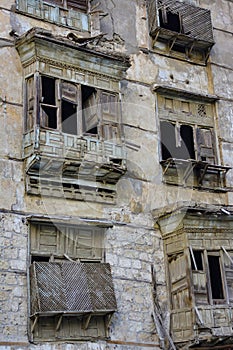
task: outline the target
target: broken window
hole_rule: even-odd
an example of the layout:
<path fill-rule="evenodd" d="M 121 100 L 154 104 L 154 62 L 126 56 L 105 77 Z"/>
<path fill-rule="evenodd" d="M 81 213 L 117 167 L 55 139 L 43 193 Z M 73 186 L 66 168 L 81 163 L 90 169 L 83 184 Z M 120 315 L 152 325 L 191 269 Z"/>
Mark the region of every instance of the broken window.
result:
<path fill-rule="evenodd" d="M 203 271 L 203 253 L 202 251 L 194 250 L 195 251 L 191 251 L 191 264 L 192 270 L 197 271 L 195 270 L 202 271 Z"/>
<path fill-rule="evenodd" d="M 190 254 L 193 283 L 195 296 L 195 300 L 196 304 L 205 304 L 210 303 L 212 304 L 225 302 L 224 287 L 224 275 L 223 277 L 221 258 L 218 252 L 213 252 L 197 250 L 193 250 L 190 246 Z"/>
<path fill-rule="evenodd" d="M 211 296 L 213 301 L 223 300 L 224 298 L 223 289 L 223 285 L 221 269 L 220 262 L 220 257 L 218 256 L 208 254 L 208 260 L 209 272 L 210 282 Z"/>
<path fill-rule="evenodd" d="M 50 341 L 55 339 L 70 340 L 80 340 L 106 337 L 112 314 L 117 309 L 113 283 L 109 264 L 104 263 L 104 229 L 96 227 L 43 223 L 34 223 L 31 226 L 30 249 L 31 254 L 30 277 L 30 299 L 31 341 Z"/>
<path fill-rule="evenodd" d="M 88 32 L 90 30 L 89 21 L 89 0 L 16 0 L 16 10 L 24 14 L 25 13 L 30 16 L 34 17 L 50 22 L 67 27 L 73 28 L 79 30 Z M 98 23 L 98 13 L 96 16 L 96 20 Z"/>
<path fill-rule="evenodd" d="M 61 131 L 68 134 L 79 135 L 85 134 L 96 135 L 105 139 L 116 139 L 120 137 L 118 96 L 116 94 L 98 89 L 90 86 L 77 84 L 58 79 L 48 76 L 43 75 L 35 77 L 36 85 L 36 91 L 33 77 L 27 78 L 26 91 L 26 112 L 25 131 L 32 130 L 34 122 L 42 127 Z M 38 95 L 35 101 L 39 101 L 36 107 L 37 114 L 34 109 L 35 103 L 34 97 Z"/>
<path fill-rule="evenodd" d="M 185 159 L 196 159 L 194 139 L 194 127 L 190 125 L 169 122 L 165 121 L 161 121 L 160 125 L 161 135 L 161 139 L 162 159 L 165 160 L 170 158 Z M 198 145 L 195 146 L 198 148 Z"/>
<path fill-rule="evenodd" d="M 192 59 L 206 62 L 210 50 L 214 43 L 213 36 L 213 32 L 210 13 L 208 9 L 201 8 L 187 3 L 176 0 L 147 0 L 148 10 L 148 15 L 150 34 L 153 40 L 153 47 L 158 50 L 170 55 L 179 52 L 184 55 L 178 55 L 186 59 Z"/>
<path fill-rule="evenodd" d="M 159 14 L 160 26 L 163 28 L 168 29 L 172 31 L 179 32 L 177 33 L 181 32 L 181 27 L 182 29 L 181 23 L 181 19 L 178 13 L 167 11 L 165 7 L 162 7 L 162 9 L 159 9 Z"/>

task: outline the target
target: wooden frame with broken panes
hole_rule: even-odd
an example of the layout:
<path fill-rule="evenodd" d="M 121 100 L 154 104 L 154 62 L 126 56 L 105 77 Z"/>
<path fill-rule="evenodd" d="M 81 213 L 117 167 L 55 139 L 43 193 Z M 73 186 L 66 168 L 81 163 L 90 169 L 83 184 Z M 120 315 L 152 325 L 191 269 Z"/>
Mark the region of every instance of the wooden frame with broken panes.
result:
<path fill-rule="evenodd" d="M 119 98 L 117 93 L 110 92 L 89 86 L 71 82 L 46 75 L 41 75 L 37 74 L 26 79 L 26 84 L 25 93 L 26 97 L 25 118 L 24 128 L 25 132 L 29 131 L 36 125 L 43 128 L 57 130 L 63 133 L 71 134 L 80 136 L 85 135 L 90 135 L 105 140 L 112 140 L 116 141 L 120 139 L 120 121 Z"/>

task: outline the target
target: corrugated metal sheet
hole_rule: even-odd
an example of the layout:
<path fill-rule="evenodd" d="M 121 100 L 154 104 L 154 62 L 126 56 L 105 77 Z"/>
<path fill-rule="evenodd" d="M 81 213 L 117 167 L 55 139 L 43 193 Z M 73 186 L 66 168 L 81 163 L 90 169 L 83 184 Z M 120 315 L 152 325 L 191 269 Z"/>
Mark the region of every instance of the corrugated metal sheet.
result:
<path fill-rule="evenodd" d="M 34 262 L 30 268 L 31 294 L 31 315 L 39 314 L 66 313 L 106 313 L 116 311 L 117 307 L 116 302 L 113 283 L 111 274 L 110 265 L 106 263 L 87 263 L 65 262 L 58 263 L 50 262 Z"/>
<path fill-rule="evenodd" d="M 157 23 L 154 12 L 155 5 L 158 12 L 160 8 L 161 9 L 166 9 L 166 11 L 177 14 L 181 17 L 183 30 L 183 34 L 193 39 L 207 42 L 211 44 L 214 44 L 213 33 L 212 28 L 211 15 L 209 10 L 198 7 L 182 2 L 172 0 L 152 0 L 148 0 L 148 11 L 149 19 L 151 34 L 159 27 L 159 23 Z M 156 1 L 158 2 L 156 7 Z"/>

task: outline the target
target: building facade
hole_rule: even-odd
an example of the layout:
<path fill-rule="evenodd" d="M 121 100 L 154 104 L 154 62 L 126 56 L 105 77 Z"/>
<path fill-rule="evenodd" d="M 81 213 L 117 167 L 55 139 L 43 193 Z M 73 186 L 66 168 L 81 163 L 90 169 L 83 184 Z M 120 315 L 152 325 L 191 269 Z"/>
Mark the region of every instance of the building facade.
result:
<path fill-rule="evenodd" d="M 0 77 L 0 221 L 1 271 L 0 300 L 0 350 L 61 350 L 233 349 L 233 130 L 233 40 L 233 0 L 2 0 L 0 4 Z"/>

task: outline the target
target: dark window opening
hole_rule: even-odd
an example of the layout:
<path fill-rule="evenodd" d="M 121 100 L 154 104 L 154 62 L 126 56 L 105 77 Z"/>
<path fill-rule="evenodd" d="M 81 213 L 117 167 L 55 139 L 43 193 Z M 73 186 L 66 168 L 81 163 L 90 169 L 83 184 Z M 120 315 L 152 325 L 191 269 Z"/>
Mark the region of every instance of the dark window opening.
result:
<path fill-rule="evenodd" d="M 98 133 L 97 125 L 98 123 L 97 109 L 96 90 L 95 88 L 87 86 L 82 86 L 81 90 L 82 94 L 82 105 L 83 125 L 83 130 L 85 133 L 96 134 Z"/>
<path fill-rule="evenodd" d="M 175 125 L 171 123 L 164 121 L 163 120 L 160 124 L 161 136 L 162 159 L 165 160 L 169 158 L 173 158 L 174 156 L 174 151 L 176 147 L 175 136 Z"/>
<path fill-rule="evenodd" d="M 183 142 L 182 147 L 181 145 L 182 155 L 182 159 L 195 159 L 194 143 L 193 134 L 193 129 L 191 126 L 187 125 L 181 125 L 180 130 L 180 135 Z"/>
<path fill-rule="evenodd" d="M 57 108 L 55 107 L 42 106 L 41 125 L 45 127 L 51 128 L 53 129 L 57 129 Z"/>
<path fill-rule="evenodd" d="M 171 122 L 162 121 L 160 125 L 161 131 L 162 155 L 162 159 L 165 160 L 169 158 L 186 159 L 195 159 L 194 143 L 193 134 L 193 128 L 188 125 L 182 125 L 178 128 L 175 124 L 169 123 Z"/>
<path fill-rule="evenodd" d="M 98 133 L 97 127 L 95 127 L 91 129 L 86 131 L 86 133 L 93 134 L 93 135 L 97 135 Z"/>
<path fill-rule="evenodd" d="M 51 257 L 45 256 L 31 256 L 31 264 L 34 262 L 49 262 L 50 258 Z"/>
<path fill-rule="evenodd" d="M 160 27 L 174 31 L 180 33 L 181 31 L 181 26 L 179 14 L 173 13 L 165 10 L 161 10 L 160 8 L 159 13 Z"/>
<path fill-rule="evenodd" d="M 95 88 L 83 85 L 82 86 L 81 88 L 82 92 L 82 106 L 85 102 L 85 100 L 86 102 L 88 98 L 94 93 L 96 93 L 96 89 Z"/>
<path fill-rule="evenodd" d="M 62 100 L 62 105 L 61 107 L 62 111 L 61 115 L 62 121 L 62 130 L 64 133 L 73 134 L 77 135 L 77 106 L 74 104 L 64 100 Z"/>
<path fill-rule="evenodd" d="M 218 256 L 214 256 L 208 255 L 209 270 L 210 276 L 210 282 L 212 294 L 212 298 L 215 299 L 224 299 L 223 291 L 222 278 L 220 265 L 220 261 Z"/>
<path fill-rule="evenodd" d="M 202 252 L 200 251 L 195 251 L 194 249 L 193 254 L 193 256 L 195 260 L 195 264 L 194 263 L 192 256 L 191 257 L 191 264 L 192 270 L 196 270 L 196 269 L 200 271 L 203 271 L 203 267 Z M 195 265 L 196 264 L 196 267 Z"/>
<path fill-rule="evenodd" d="M 42 98 L 41 102 L 44 104 L 53 105 L 53 107 L 56 103 L 55 88 L 55 79 L 49 77 L 43 76 L 42 79 Z"/>
<path fill-rule="evenodd" d="M 186 53 L 186 49 L 185 46 L 182 46 L 178 44 L 174 44 L 172 47 L 172 50 L 182 53 L 186 54 L 184 53 Z"/>

